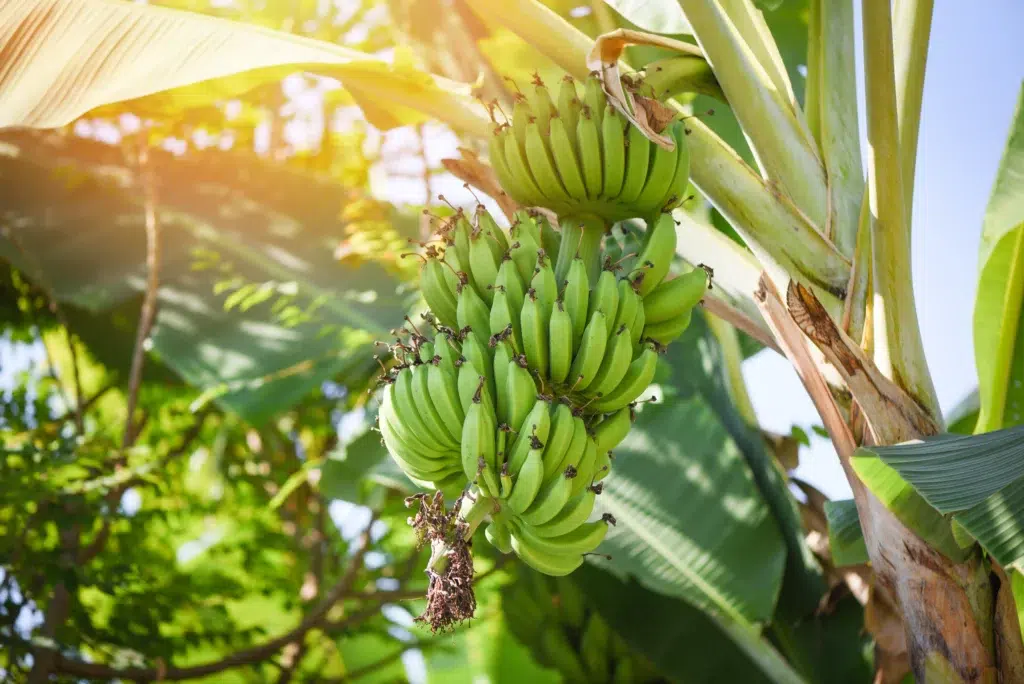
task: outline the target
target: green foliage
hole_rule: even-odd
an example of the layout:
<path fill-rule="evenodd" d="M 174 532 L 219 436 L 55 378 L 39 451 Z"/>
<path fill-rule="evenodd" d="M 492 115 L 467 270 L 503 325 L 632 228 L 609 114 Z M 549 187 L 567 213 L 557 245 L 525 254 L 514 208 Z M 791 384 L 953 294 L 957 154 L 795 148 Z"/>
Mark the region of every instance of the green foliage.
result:
<path fill-rule="evenodd" d="M 974 336 L 976 364 L 978 368 L 981 411 L 977 428 L 981 432 L 1024 423 L 1024 283 L 1024 87 L 1022 87 L 1015 116 L 986 213 L 983 227 L 979 259 L 979 282 L 974 315 Z"/>

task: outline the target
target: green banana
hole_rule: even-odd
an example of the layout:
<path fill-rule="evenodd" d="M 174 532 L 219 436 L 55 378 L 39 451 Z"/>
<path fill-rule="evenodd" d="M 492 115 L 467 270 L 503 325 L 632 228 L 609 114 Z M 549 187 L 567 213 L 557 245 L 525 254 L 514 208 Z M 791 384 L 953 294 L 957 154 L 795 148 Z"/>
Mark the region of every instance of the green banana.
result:
<path fill-rule="evenodd" d="M 431 258 L 425 260 L 420 270 L 420 289 L 428 306 L 442 324 L 453 328 L 457 326 L 457 301 L 448 286 L 445 276 L 445 268 L 439 259 Z"/>
<path fill-rule="evenodd" d="M 541 487 L 543 472 L 542 449 L 531 449 L 514 479 L 512 491 L 506 501 L 510 509 L 520 514 L 527 510 L 536 497 Z"/>
<path fill-rule="evenodd" d="M 495 460 L 495 436 L 497 427 L 493 413 L 483 402 L 481 397 L 482 385 L 466 413 L 466 419 L 463 426 L 461 449 L 461 458 L 463 470 L 470 481 L 476 481 L 481 461 L 485 464 L 493 464 Z"/>
<path fill-rule="evenodd" d="M 505 161 L 516 182 L 526 193 L 520 198 L 533 206 L 541 206 L 545 204 L 545 196 L 539 188 L 530 170 L 523 152 L 522 143 L 518 141 L 516 135 L 510 135 L 505 138 Z M 525 139 L 525 130 L 523 135 Z"/>
<path fill-rule="evenodd" d="M 646 297 L 653 289 L 659 285 L 668 272 L 675 253 L 677 240 L 675 221 L 670 214 L 663 214 L 653 222 L 653 226 L 649 225 L 645 238 L 645 245 L 638 259 L 638 265 L 644 270 L 639 270 L 632 278 L 637 293 L 642 297 Z"/>
<path fill-rule="evenodd" d="M 646 184 L 634 203 L 637 207 L 641 207 L 648 211 L 660 211 L 659 203 L 663 203 L 673 181 L 677 159 L 680 150 L 680 146 L 677 141 L 671 151 L 659 145 L 655 146 L 654 156 L 650 163 L 650 167 Z M 515 172 L 514 164 L 509 167 Z"/>
<path fill-rule="evenodd" d="M 487 212 L 483 205 L 478 205 L 476 214 L 479 228 L 488 239 L 493 248 L 496 261 L 500 263 L 503 255 L 509 248 L 509 244 L 504 232 L 493 219 L 489 212 Z"/>
<path fill-rule="evenodd" d="M 593 511 L 596 500 L 596 493 L 588 487 L 571 498 L 559 513 L 551 520 L 544 524 L 533 526 L 531 531 L 535 536 L 545 538 L 557 538 L 576 529 L 587 521 Z M 573 481 L 579 480 L 579 474 Z"/>
<path fill-rule="evenodd" d="M 586 327 L 569 375 L 569 383 L 578 391 L 584 391 L 594 380 L 601 366 L 608 340 L 605 314 L 600 310 L 594 310 Z"/>
<path fill-rule="evenodd" d="M 573 336 L 572 321 L 569 314 L 565 309 L 563 301 L 559 298 L 549 320 L 549 332 L 548 336 L 549 358 L 548 367 L 550 378 L 555 383 L 563 383 L 568 376 L 573 356 Z"/>
<path fill-rule="evenodd" d="M 551 315 L 555 301 L 558 297 L 558 290 L 554 272 L 551 265 L 551 259 L 546 256 L 538 256 L 538 264 L 530 284 L 531 289 L 533 289 L 542 307 L 542 314 L 545 322 Z"/>
<path fill-rule="evenodd" d="M 457 321 L 460 328 L 470 327 L 473 335 L 485 346 L 489 340 L 489 321 L 490 313 L 487 305 L 478 294 L 475 288 L 465 285 L 459 295 L 457 309 Z"/>
<path fill-rule="evenodd" d="M 625 135 L 625 122 L 610 104 L 605 110 L 602 123 L 602 136 L 604 174 L 602 195 L 607 198 L 615 198 L 620 194 L 624 180 L 626 164 Z"/>
<path fill-rule="evenodd" d="M 605 109 L 608 105 L 607 98 L 603 90 L 600 78 L 592 77 L 586 80 L 584 90 L 583 105 L 590 109 L 599 129 L 602 124 L 602 119 Z"/>
<path fill-rule="evenodd" d="M 508 410 L 508 417 L 507 424 L 515 431 L 522 432 L 522 426 L 527 417 L 538 402 L 536 385 L 528 370 L 520 364 L 521 359 L 513 359 L 508 366 L 508 371 L 505 383 L 506 403 Z"/>
<path fill-rule="evenodd" d="M 596 376 L 586 389 L 588 393 L 598 395 L 606 395 L 619 384 L 628 371 L 632 357 L 632 345 L 626 326 L 621 326 L 610 342 L 611 350 L 606 352 Z"/>
<path fill-rule="evenodd" d="M 599 118 L 586 104 L 581 113 L 581 117 L 577 125 L 577 141 L 580 154 L 580 163 L 587 192 L 586 196 L 592 199 L 599 197 L 603 189 L 603 166 L 601 158 L 601 148 Z"/>
<path fill-rule="evenodd" d="M 539 187 L 549 200 L 568 202 L 572 199 L 564 187 L 556 169 L 555 161 L 549 148 L 544 139 L 540 128 L 537 122 L 531 122 L 527 127 L 525 139 L 525 158 L 534 177 L 537 181 Z"/>
<path fill-rule="evenodd" d="M 521 538 L 519 529 L 513 520 L 511 539 L 511 543 L 513 550 L 519 558 L 539 572 L 556 577 L 570 574 L 582 564 L 584 559 L 582 554 L 550 554 L 538 551 L 527 542 Z"/>
<path fill-rule="evenodd" d="M 548 366 L 548 329 L 547 320 L 544 316 L 542 306 L 532 287 L 527 293 L 521 314 L 521 327 L 524 352 L 530 367 L 536 370 L 542 378 L 547 376 Z"/>
<path fill-rule="evenodd" d="M 578 124 L 574 122 L 569 128 L 569 119 L 563 115 L 551 119 L 549 141 L 554 163 L 565 189 L 570 196 L 578 200 L 586 198 L 587 193 L 582 170 L 577 158 L 576 147 L 574 141 Z"/>
<path fill-rule="evenodd" d="M 436 364 L 429 364 L 426 369 L 428 382 L 428 390 L 438 414 L 444 421 L 448 434 L 460 435 L 464 417 L 458 394 L 457 377 L 455 371 L 447 372 L 441 365 L 440 361 Z"/>
<path fill-rule="evenodd" d="M 485 536 L 489 542 L 503 554 L 507 554 L 512 553 L 511 541 L 509 528 L 505 523 L 495 520 L 490 523 L 485 530 Z"/>
<path fill-rule="evenodd" d="M 628 410 L 624 408 L 636 400 L 650 385 L 654 378 L 657 367 L 657 353 L 647 346 L 638 357 L 631 362 L 627 371 L 617 386 L 591 405 L 592 410 L 602 412 Z"/>
<path fill-rule="evenodd" d="M 503 340 L 496 345 L 494 349 L 493 370 L 496 390 L 495 394 L 497 403 L 497 415 L 499 422 L 509 424 L 510 418 L 510 396 L 506 388 L 509 368 L 509 364 L 516 355 L 511 346 L 512 340 Z"/>
<path fill-rule="evenodd" d="M 572 487 L 572 480 L 575 475 L 572 469 L 564 473 L 558 474 L 544 482 L 532 505 L 521 514 L 521 519 L 531 525 L 538 525 L 549 521 L 559 513 L 570 498 Z"/>
<path fill-rule="evenodd" d="M 493 298 L 493 288 L 497 274 L 499 261 L 495 258 L 490 241 L 482 231 L 478 231 L 470 238 L 469 255 L 469 262 L 476 287 L 485 304 L 490 305 Z"/>
<path fill-rule="evenodd" d="M 548 89 L 538 77 L 534 82 L 534 89 L 530 101 L 530 105 L 541 133 L 546 134 L 551 116 L 558 112 Z"/>
<path fill-rule="evenodd" d="M 525 294 L 525 287 L 517 269 L 516 263 L 512 260 L 511 256 L 507 256 L 500 265 L 495 283 L 495 288 L 503 288 L 508 299 L 512 312 L 521 311 Z"/>
<path fill-rule="evenodd" d="M 631 124 L 627 135 L 625 176 L 618 198 L 619 202 L 629 204 L 634 203 L 643 191 L 647 181 L 652 143 L 639 128 Z"/>
<path fill-rule="evenodd" d="M 573 481 L 573 490 L 572 495 L 575 497 L 591 486 L 594 480 L 594 476 L 596 472 L 598 455 L 593 439 L 588 438 L 586 444 L 583 456 L 577 468 L 577 476 Z"/>
<path fill-rule="evenodd" d="M 608 328 L 607 332 L 609 337 L 619 328 L 612 326 L 617 317 L 619 293 L 615 274 L 609 270 L 603 270 L 598 279 L 596 286 L 590 293 L 589 311 L 602 311 L 606 317 Z"/>
<path fill-rule="evenodd" d="M 528 283 L 533 278 L 539 245 L 538 241 L 529 231 L 520 230 L 510 248 L 510 256 L 515 263 L 521 282 Z"/>
<path fill-rule="evenodd" d="M 396 376 L 395 381 L 391 386 L 393 404 L 396 408 L 396 416 L 400 416 L 403 423 L 407 423 L 415 440 L 423 444 L 428 450 L 440 452 L 444 452 L 448 447 L 435 432 L 428 427 L 415 402 L 413 387 L 413 374 L 407 369 Z"/>
<path fill-rule="evenodd" d="M 573 429 L 571 441 L 562 459 L 555 468 L 549 471 L 546 464 L 546 478 L 556 472 L 562 472 L 571 467 L 576 471 L 586 451 L 587 444 L 590 439 L 586 424 L 580 417 L 573 416 Z"/>
<path fill-rule="evenodd" d="M 520 93 L 514 96 L 512 121 L 511 124 L 515 139 L 519 147 L 525 146 L 525 130 L 530 119 L 534 118 L 534 114 L 525 96 Z"/>
<path fill-rule="evenodd" d="M 461 430 L 450 430 L 448 425 L 441 417 L 434 404 L 429 387 L 429 374 L 427 365 L 421 365 L 410 369 L 413 377 L 412 387 L 414 400 L 427 427 L 447 447 L 455 448 L 458 444 Z"/>
<path fill-rule="evenodd" d="M 566 124 L 570 130 L 575 130 L 575 128 L 581 104 L 576 87 L 575 82 L 571 76 L 567 75 L 562 79 L 559 89 L 557 100 L 557 105 L 558 115 L 566 120 Z"/>
<path fill-rule="evenodd" d="M 545 466 L 544 477 L 545 481 L 549 480 L 559 470 L 559 466 L 565 458 L 568 450 L 572 443 L 574 432 L 574 419 L 571 409 L 565 403 L 558 403 L 550 420 L 550 429 L 548 434 L 543 458 Z"/>
<path fill-rule="evenodd" d="M 696 306 L 706 294 L 708 287 L 708 276 L 704 269 L 698 267 L 689 272 L 670 280 L 664 281 L 652 290 L 643 300 L 643 305 L 646 322 L 651 324 L 666 321 L 677 317 Z"/>
<path fill-rule="evenodd" d="M 492 342 L 496 343 L 493 338 L 502 336 L 508 328 L 512 328 L 512 335 L 509 339 L 518 354 L 522 349 L 522 342 L 520 318 L 514 314 L 506 293 L 502 287 L 495 292 L 489 315 L 489 329 L 492 336 Z"/>
<path fill-rule="evenodd" d="M 593 552 L 600 544 L 607 534 L 609 523 L 602 519 L 593 522 L 583 523 L 570 532 L 554 537 L 545 537 L 535 534 L 533 526 L 529 524 L 513 523 L 513 528 L 516 534 L 529 543 L 532 549 L 549 554 L 581 554 Z"/>
<path fill-rule="evenodd" d="M 512 428 L 517 431 L 517 436 L 509 455 L 509 466 L 513 473 L 518 471 L 532 449 L 543 449 L 550 433 L 551 425 L 549 403 L 544 399 L 534 399 L 531 410 Z"/>
<path fill-rule="evenodd" d="M 623 326 L 630 330 L 630 336 L 632 336 L 632 331 L 630 328 L 635 318 L 637 309 L 642 306 L 642 300 L 633 288 L 632 282 L 625 278 L 618 281 L 618 306 L 614 326 L 616 330 Z"/>
<path fill-rule="evenodd" d="M 645 339 L 649 339 L 662 345 L 667 345 L 679 337 L 686 329 L 689 325 L 692 315 L 692 308 L 677 317 L 663 322 L 648 324 L 645 326 L 643 335 Z"/>
<path fill-rule="evenodd" d="M 588 319 L 590 286 L 585 264 L 582 259 L 577 256 L 572 260 L 568 270 L 563 296 L 567 311 L 572 321 L 572 343 L 573 349 L 578 350 L 584 334 Z"/>
<path fill-rule="evenodd" d="M 632 424 L 632 412 L 630 408 L 623 408 L 608 416 L 598 424 L 594 432 L 594 439 L 597 451 L 602 454 L 615 448 L 627 436 Z"/>

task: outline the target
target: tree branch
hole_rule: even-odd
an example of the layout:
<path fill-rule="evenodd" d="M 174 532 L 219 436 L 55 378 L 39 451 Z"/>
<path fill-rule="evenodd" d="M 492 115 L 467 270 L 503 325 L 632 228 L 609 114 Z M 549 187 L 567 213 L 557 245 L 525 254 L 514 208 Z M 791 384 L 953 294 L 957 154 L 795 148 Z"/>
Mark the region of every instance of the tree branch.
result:
<path fill-rule="evenodd" d="M 345 572 L 315 609 L 290 631 L 256 646 L 238 651 L 221 659 L 200 665 L 185 667 L 142 668 L 138 667 L 116 668 L 100 663 L 91 663 L 65 656 L 57 650 L 42 646 L 33 646 L 33 651 L 37 659 L 52 659 L 52 671 L 79 677 L 95 679 L 123 679 L 147 682 L 160 680 L 179 681 L 208 676 L 234 667 L 253 664 L 266 660 L 289 644 L 301 639 L 312 629 L 325 626 L 326 616 L 336 604 L 350 594 L 371 544 L 370 530 L 377 517 L 375 512 L 360 539 L 360 544 Z M 379 604 L 368 608 L 332 625 L 338 629 L 347 627 L 377 612 Z"/>
<path fill-rule="evenodd" d="M 157 291 L 159 283 L 160 251 L 160 230 L 156 212 L 156 198 L 152 168 L 149 162 L 148 144 L 144 138 L 140 138 L 139 167 L 144 196 L 144 211 L 145 219 L 147 283 L 139 321 L 130 370 L 127 400 L 127 413 L 123 441 L 123 449 L 133 446 L 138 434 L 134 422 L 134 415 L 137 402 L 145 356 L 145 344 L 155 320 L 157 304 Z"/>

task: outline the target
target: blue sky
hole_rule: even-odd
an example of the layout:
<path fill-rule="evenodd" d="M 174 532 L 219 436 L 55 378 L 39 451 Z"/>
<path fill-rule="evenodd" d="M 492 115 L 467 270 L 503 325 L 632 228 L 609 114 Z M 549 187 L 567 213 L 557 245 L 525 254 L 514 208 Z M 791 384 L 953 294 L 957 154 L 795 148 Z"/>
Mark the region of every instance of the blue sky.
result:
<path fill-rule="evenodd" d="M 976 283 L 978 246 L 983 217 L 1024 75 L 1024 1 L 1004 0 L 975 3 L 937 1 L 935 5 L 925 85 L 916 174 L 913 219 L 913 278 L 925 351 L 943 410 L 948 411 L 977 385 L 971 327 Z M 818 418 L 794 373 L 782 357 L 766 352 L 747 362 L 744 372 L 759 419 L 766 428 L 787 432 L 791 424 L 810 425 Z M 802 452 L 799 474 L 835 498 L 849 498 L 849 489 L 829 442 L 815 438 L 812 450 Z M 858 41 L 858 65 L 863 65 L 862 47 Z M 863 81 L 857 81 L 863 99 Z"/>

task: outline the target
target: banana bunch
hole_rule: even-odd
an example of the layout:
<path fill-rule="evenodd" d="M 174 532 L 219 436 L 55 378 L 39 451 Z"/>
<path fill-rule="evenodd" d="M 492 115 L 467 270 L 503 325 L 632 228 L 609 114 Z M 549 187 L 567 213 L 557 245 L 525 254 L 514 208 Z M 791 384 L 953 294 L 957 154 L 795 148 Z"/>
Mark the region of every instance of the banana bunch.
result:
<path fill-rule="evenodd" d="M 563 218 L 590 215 L 612 222 L 635 217 L 646 218 L 671 209 L 684 200 L 689 170 L 689 159 L 684 126 L 678 120 L 669 124 L 667 133 L 675 142 L 674 149 L 668 150 L 652 142 L 608 103 L 599 78 L 593 75 L 584 83 L 582 97 L 573 79 L 567 76 L 553 95 L 537 76 L 528 91 L 517 96 L 510 119 L 499 126 L 490 143 L 490 161 L 504 190 L 520 204 L 550 208 Z"/>
<path fill-rule="evenodd" d="M 644 658 L 631 651 L 619 635 L 612 631 L 604 620 L 588 603 L 586 598 L 569 578 L 562 577 L 550 579 L 520 567 L 514 580 L 503 589 L 502 608 L 509 630 L 522 643 L 528 647 L 541 664 L 559 671 L 568 684 L 645 684 L 665 681 Z"/>

